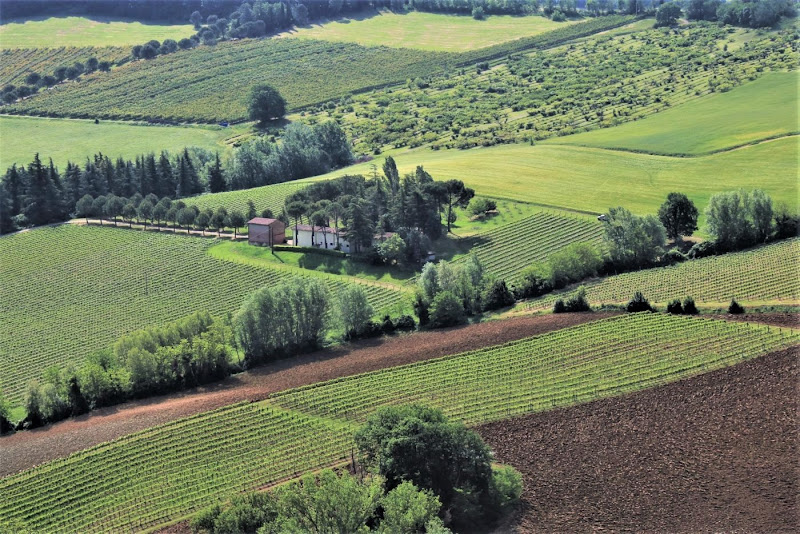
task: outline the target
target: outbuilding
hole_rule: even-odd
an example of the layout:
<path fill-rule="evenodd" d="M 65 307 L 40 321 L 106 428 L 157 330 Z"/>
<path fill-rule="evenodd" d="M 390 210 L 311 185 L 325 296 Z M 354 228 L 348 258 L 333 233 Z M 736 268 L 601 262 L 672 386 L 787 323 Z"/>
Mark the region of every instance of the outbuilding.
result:
<path fill-rule="evenodd" d="M 285 225 L 281 220 L 269 218 L 257 217 L 248 221 L 248 241 L 250 244 L 272 246 L 285 243 Z"/>

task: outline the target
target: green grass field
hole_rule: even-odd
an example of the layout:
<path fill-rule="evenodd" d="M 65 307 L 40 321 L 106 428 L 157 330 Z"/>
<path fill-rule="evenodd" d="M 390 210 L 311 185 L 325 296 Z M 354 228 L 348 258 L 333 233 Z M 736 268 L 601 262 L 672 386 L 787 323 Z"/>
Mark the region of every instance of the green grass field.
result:
<path fill-rule="evenodd" d="M 557 23 L 543 16 L 490 16 L 481 22 L 469 16 L 447 15 L 413 11 L 403 14 L 388 12 L 368 13 L 364 16 L 318 24 L 292 31 L 282 35 L 339 42 L 352 42 L 367 46 L 385 45 L 395 47 L 454 52 L 481 48 L 552 30 L 572 22 Z"/>
<path fill-rule="evenodd" d="M 731 151 L 695 158 L 666 157 L 564 145 L 507 145 L 463 151 L 433 151 L 422 149 L 394 153 L 400 173 L 410 172 L 420 164 L 437 180 L 461 179 L 479 194 L 602 214 L 610 207 L 623 206 L 638 214 L 655 213 L 670 191 L 685 192 L 702 211 L 712 194 L 732 189 L 760 187 L 770 194 L 775 202 L 795 206 L 798 198 L 797 170 L 798 152 L 798 137 L 791 137 Z M 350 167 L 308 180 L 326 179 L 345 174 L 370 173 L 370 163 L 382 164 L 379 160 Z"/>
<path fill-rule="evenodd" d="M 695 155 L 717 151 L 780 135 L 800 132 L 798 120 L 798 71 L 768 73 L 758 79 L 723 93 L 716 93 L 658 113 L 641 120 L 617 126 L 545 141 L 550 144 L 565 144 L 623 149 L 653 153 Z"/>
<path fill-rule="evenodd" d="M 123 21 L 100 18 L 71 17 L 52 17 L 41 20 L 32 20 L 21 22 L 11 22 L 0 25 L 0 49 L 19 48 L 54 48 L 66 46 L 130 46 L 144 43 L 153 39 L 161 41 L 165 39 L 179 40 L 195 33 L 193 25 L 171 25 L 143 24 L 137 21 Z"/>
<path fill-rule="evenodd" d="M 14 116 L 0 116 L 0 130 L 3 139 L 0 151 L 0 168 L 4 169 L 15 163 L 27 165 L 38 152 L 42 158 L 51 158 L 58 167 L 65 167 L 67 160 L 81 164 L 89 157 L 100 152 L 112 158 L 120 156 L 126 159 L 133 159 L 138 155 L 166 150 L 174 154 L 186 147 L 194 146 L 222 153 L 230 149 L 225 140 L 240 133 L 244 126 L 225 128 L 214 126 L 154 126 L 103 120 L 94 125 L 94 120 L 60 119 Z"/>
<path fill-rule="evenodd" d="M 20 401 L 24 387 L 30 379 L 39 378 L 48 366 L 80 362 L 93 351 L 106 347 L 122 334 L 153 325 L 159 325 L 200 310 L 216 314 L 237 310 L 246 296 L 254 290 L 294 275 L 317 276 L 321 274 L 228 262 L 213 258 L 207 252 L 218 240 L 143 231 L 69 225 L 38 229 L 0 238 L 0 271 L 4 274 L 0 288 L 0 324 L 0 358 L 4 363 L 0 389 L 15 403 Z M 365 286 L 373 306 L 378 312 L 401 300 L 404 294 L 387 285 L 373 284 Z M 346 281 L 343 277 L 327 276 L 323 278 L 333 292 Z"/>
<path fill-rule="evenodd" d="M 41 531 L 137 531 L 179 521 L 193 511 L 244 490 L 263 487 L 350 458 L 354 426 L 381 405 L 416 402 L 438 407 L 451 417 L 471 425 L 637 391 L 747 360 L 800 341 L 799 331 L 713 320 L 646 314 L 633 314 L 594 322 L 480 350 L 325 382 L 276 394 L 268 401 L 235 405 L 149 429 L 0 480 L 0 517 L 7 521 L 21 521 Z"/>
<path fill-rule="evenodd" d="M 650 302 L 662 306 L 676 298 L 682 300 L 687 296 L 693 297 L 699 306 L 726 307 L 732 298 L 746 305 L 796 305 L 800 300 L 800 279 L 797 268 L 800 257 L 800 240 L 794 239 L 764 246 L 751 250 L 695 260 L 668 267 L 631 272 L 583 283 L 587 291 L 587 298 L 592 305 L 627 303 L 636 291 L 641 291 Z M 531 301 L 525 307 L 536 309 L 551 308 L 556 299 L 572 292 L 569 290 Z"/>

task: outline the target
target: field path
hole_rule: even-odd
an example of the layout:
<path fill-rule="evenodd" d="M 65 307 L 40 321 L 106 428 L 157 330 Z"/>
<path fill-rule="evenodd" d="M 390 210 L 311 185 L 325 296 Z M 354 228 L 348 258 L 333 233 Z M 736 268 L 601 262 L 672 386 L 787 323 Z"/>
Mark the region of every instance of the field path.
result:
<path fill-rule="evenodd" d="M 282 361 L 230 377 L 215 385 L 110 407 L 39 429 L 22 432 L 0 438 L 0 477 L 5 476 L 104 442 L 163 423 L 238 402 L 262 400 L 272 393 L 294 387 L 481 348 L 591 321 L 614 315 L 609 313 L 529 316 L 483 323 L 437 331 L 415 333 L 353 343 Z"/>
<path fill-rule="evenodd" d="M 800 347 L 796 346 L 743 363 L 642 392 L 484 425 L 477 429 L 502 461 L 520 469 L 526 482 L 517 532 L 587 532 L 591 531 L 684 532 L 796 532 L 800 510 L 797 497 L 800 486 L 798 459 L 800 436 L 797 431 L 799 402 L 798 392 Z"/>

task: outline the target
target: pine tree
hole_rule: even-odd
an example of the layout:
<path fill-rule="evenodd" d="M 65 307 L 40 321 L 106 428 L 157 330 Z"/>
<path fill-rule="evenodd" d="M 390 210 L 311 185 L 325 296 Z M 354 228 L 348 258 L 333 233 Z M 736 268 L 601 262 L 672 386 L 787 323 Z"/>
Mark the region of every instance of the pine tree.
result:
<path fill-rule="evenodd" d="M 220 162 L 219 153 L 216 156 L 214 165 L 209 169 L 208 182 L 209 192 L 214 193 L 221 192 L 226 190 L 226 184 Z"/>

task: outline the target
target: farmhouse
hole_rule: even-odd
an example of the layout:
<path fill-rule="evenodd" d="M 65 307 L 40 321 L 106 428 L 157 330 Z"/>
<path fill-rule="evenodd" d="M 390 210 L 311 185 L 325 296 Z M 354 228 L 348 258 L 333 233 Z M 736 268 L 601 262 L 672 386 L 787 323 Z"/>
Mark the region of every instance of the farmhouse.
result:
<path fill-rule="evenodd" d="M 345 230 L 328 227 L 305 225 L 297 225 L 297 232 L 295 244 L 301 247 L 311 247 L 332 249 L 336 249 L 337 245 L 337 231 L 339 250 L 349 254 L 352 250 Z M 392 236 L 393 232 L 386 232 L 382 234 L 376 234 L 373 238 L 373 245 Z"/>
<path fill-rule="evenodd" d="M 248 221 L 248 241 L 250 244 L 271 246 L 285 242 L 285 224 L 280 220 L 269 218 L 256 217 Z"/>

